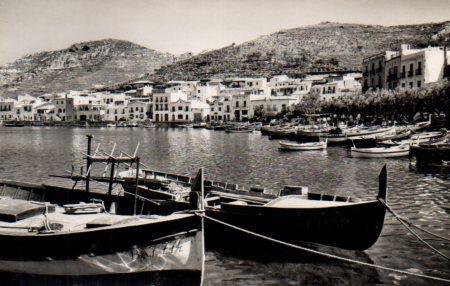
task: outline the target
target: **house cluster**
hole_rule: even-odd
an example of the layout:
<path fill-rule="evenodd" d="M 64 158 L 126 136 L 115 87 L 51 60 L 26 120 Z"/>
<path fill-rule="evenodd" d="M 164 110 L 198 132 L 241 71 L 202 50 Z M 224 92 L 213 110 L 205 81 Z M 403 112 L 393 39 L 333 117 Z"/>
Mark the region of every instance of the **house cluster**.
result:
<path fill-rule="evenodd" d="M 23 95 L 16 98 L 0 98 L 0 120 L 41 121 L 63 121 L 67 122 L 82 121 L 110 122 L 127 121 L 180 122 L 219 121 L 243 121 L 251 119 L 257 111 L 272 115 L 286 110 L 291 106 L 301 101 L 304 96 L 310 93 L 318 94 L 322 100 L 330 100 L 347 94 L 362 91 L 360 82 L 362 77 L 361 73 L 348 73 L 346 74 L 326 74 L 308 75 L 303 78 L 290 78 L 285 75 L 275 76 L 269 79 L 263 78 L 243 78 L 215 79 L 192 81 L 169 81 L 162 85 L 156 85 L 149 81 L 138 81 L 129 84 L 127 91 L 73 91 L 57 94 L 46 94 L 38 97 Z"/>
<path fill-rule="evenodd" d="M 410 45 L 402 44 L 397 51 L 387 51 L 373 55 L 363 59 L 363 91 L 379 89 L 395 89 L 399 87 L 404 88 L 420 88 L 430 83 L 436 82 L 442 79 L 446 70 L 450 62 L 450 54 L 442 47 L 431 47 L 416 49 L 411 48 Z"/>

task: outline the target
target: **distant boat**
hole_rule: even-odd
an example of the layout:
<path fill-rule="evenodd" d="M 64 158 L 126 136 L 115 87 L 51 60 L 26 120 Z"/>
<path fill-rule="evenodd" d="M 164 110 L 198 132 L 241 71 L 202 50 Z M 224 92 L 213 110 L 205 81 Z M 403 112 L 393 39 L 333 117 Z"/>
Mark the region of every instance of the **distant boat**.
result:
<path fill-rule="evenodd" d="M 409 139 L 405 139 L 400 141 L 390 140 L 383 141 L 380 143 L 387 145 L 397 145 L 408 144 L 412 146 L 417 146 L 424 143 L 431 143 L 435 144 L 442 143 L 446 142 L 448 133 L 447 130 L 443 129 L 444 130 L 429 132 L 419 133 L 412 135 Z"/>
<path fill-rule="evenodd" d="M 246 126 L 242 126 L 244 127 L 234 127 L 228 128 L 224 131 L 227 133 L 252 133 L 253 131 L 253 129 Z"/>
<path fill-rule="evenodd" d="M 193 128 L 193 124 L 182 124 L 178 125 L 178 127 L 183 128 Z"/>
<path fill-rule="evenodd" d="M 133 121 L 134 122 L 128 122 L 126 126 L 129 128 L 139 127 L 138 123 Z"/>
<path fill-rule="evenodd" d="M 156 124 L 150 123 L 151 124 L 147 124 L 142 127 L 146 128 L 155 128 L 158 126 Z"/>
<path fill-rule="evenodd" d="M 366 138 L 364 139 L 374 138 L 385 135 L 393 129 L 389 127 L 390 128 L 353 128 L 345 129 L 339 132 L 335 133 L 330 131 L 327 137 L 329 143 L 343 143 L 353 139 L 359 139 Z"/>
<path fill-rule="evenodd" d="M 201 123 L 197 123 L 192 125 L 192 127 L 197 129 L 202 128 L 206 128 L 206 123 L 202 122 Z"/>
<path fill-rule="evenodd" d="M 316 142 L 299 143 L 285 142 L 279 142 L 280 148 L 280 150 L 293 151 L 303 151 L 318 150 L 322 150 L 327 148 L 327 140 L 325 139 L 324 141 Z"/>
<path fill-rule="evenodd" d="M 109 128 L 114 128 L 118 126 L 115 124 L 110 123 L 105 126 Z"/>
<path fill-rule="evenodd" d="M 420 122 L 416 124 L 412 125 L 408 125 L 407 128 L 413 132 L 417 132 L 425 129 L 431 126 L 431 119 L 428 121 Z"/>
<path fill-rule="evenodd" d="M 409 144 L 402 144 L 404 145 L 394 146 L 383 147 L 363 148 L 351 147 L 351 156 L 359 158 L 391 158 L 408 156 L 410 148 Z"/>

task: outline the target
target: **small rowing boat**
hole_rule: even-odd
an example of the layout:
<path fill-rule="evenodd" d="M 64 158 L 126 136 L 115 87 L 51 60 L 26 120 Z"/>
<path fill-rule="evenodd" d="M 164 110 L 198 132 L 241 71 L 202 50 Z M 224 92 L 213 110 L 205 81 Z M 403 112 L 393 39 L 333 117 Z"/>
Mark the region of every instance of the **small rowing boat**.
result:
<path fill-rule="evenodd" d="M 379 147 L 367 148 L 363 148 L 351 147 L 351 156 L 358 158 L 391 158 L 408 156 L 410 147 L 409 144 L 403 144 L 398 146 Z"/>
<path fill-rule="evenodd" d="M 330 131 L 327 137 L 329 143 L 343 143 L 348 141 L 346 140 L 359 139 L 363 139 L 361 138 L 367 139 L 374 138 L 385 135 L 390 132 L 393 128 L 353 128 L 349 129 L 345 129 L 339 132 L 332 132 Z"/>
<path fill-rule="evenodd" d="M 279 141 L 280 149 L 280 150 L 289 151 L 304 151 L 319 150 L 323 150 L 327 148 L 327 139 L 323 140 L 325 141 L 315 142 L 299 143 L 285 142 Z"/>

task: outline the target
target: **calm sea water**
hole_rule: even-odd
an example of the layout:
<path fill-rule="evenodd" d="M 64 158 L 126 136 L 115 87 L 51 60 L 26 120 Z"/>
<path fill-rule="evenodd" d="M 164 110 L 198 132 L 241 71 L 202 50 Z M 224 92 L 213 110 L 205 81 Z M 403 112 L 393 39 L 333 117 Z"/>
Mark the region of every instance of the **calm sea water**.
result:
<path fill-rule="evenodd" d="M 228 134 L 223 132 L 198 129 L 125 129 L 28 128 L 0 128 L 0 178 L 39 182 L 56 180 L 46 177 L 50 173 L 61 173 L 73 164 L 82 164 L 81 154 L 86 148 L 86 134 L 94 134 L 94 148 L 99 141 L 103 149 L 110 149 L 114 143 L 125 152 L 131 153 L 140 141 L 139 155 L 148 167 L 158 170 L 193 175 L 199 167 L 204 167 L 207 178 L 247 185 L 255 185 L 272 189 L 281 188 L 285 185 L 306 185 L 311 191 L 354 196 L 362 198 L 374 198 L 377 192 L 377 176 L 384 163 L 388 164 L 390 190 L 388 202 L 399 214 L 408 218 L 415 223 L 441 235 L 450 236 L 450 219 L 443 205 L 449 206 L 450 178 L 440 175 L 419 174 L 409 171 L 407 159 L 362 159 L 350 158 L 346 149 L 341 147 L 330 147 L 327 151 L 295 152 L 288 153 L 278 151 L 278 143 L 256 133 L 250 134 Z M 375 284 L 416 285 L 441 284 L 432 281 L 336 262 L 256 262 L 251 259 L 236 258 L 213 252 L 207 252 L 205 285 L 371 285 Z M 341 250 L 334 250 L 336 254 L 394 268 L 431 275 L 450 278 L 450 263 L 423 246 L 388 213 L 382 234 L 376 244 L 365 252 L 351 253 Z M 427 240 L 435 247 L 450 255 L 450 244 L 435 240 Z"/>

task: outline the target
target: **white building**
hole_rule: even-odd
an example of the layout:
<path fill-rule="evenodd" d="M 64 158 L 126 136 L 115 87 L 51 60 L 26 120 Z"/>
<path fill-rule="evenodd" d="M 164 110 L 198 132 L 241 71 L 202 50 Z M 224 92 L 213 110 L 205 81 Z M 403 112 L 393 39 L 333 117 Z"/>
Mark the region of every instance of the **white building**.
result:
<path fill-rule="evenodd" d="M 234 111 L 232 108 L 232 96 L 230 95 L 223 95 L 213 100 L 210 104 L 210 115 L 209 119 L 212 121 L 230 121 L 233 117 L 234 119 Z"/>
<path fill-rule="evenodd" d="M 418 50 L 401 56 L 400 80 L 399 85 L 405 88 L 419 88 L 425 86 L 426 84 L 436 82 L 443 79 L 445 58 L 444 57 L 444 49 L 439 47 L 429 47 L 427 48 Z M 447 53 L 447 61 L 450 62 L 450 55 Z"/>
<path fill-rule="evenodd" d="M 14 108 L 16 100 L 10 98 L 6 98 L 0 97 L 0 120 L 15 120 L 16 118 L 16 113 Z"/>

